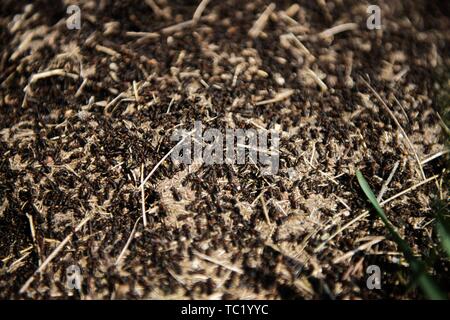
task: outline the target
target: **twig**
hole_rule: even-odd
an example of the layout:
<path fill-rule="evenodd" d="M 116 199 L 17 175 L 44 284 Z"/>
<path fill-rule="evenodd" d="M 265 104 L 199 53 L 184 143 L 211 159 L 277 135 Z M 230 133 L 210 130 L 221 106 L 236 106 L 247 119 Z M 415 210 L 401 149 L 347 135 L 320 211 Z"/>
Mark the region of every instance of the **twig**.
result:
<path fill-rule="evenodd" d="M 346 31 L 354 30 L 358 28 L 358 25 L 355 23 L 344 23 L 325 30 L 320 33 L 319 36 L 324 37 L 331 37 L 339 33 Z"/>
<path fill-rule="evenodd" d="M 141 186 L 145 185 L 145 184 L 154 173 L 159 167 L 170 155 L 175 149 L 176 148 L 183 143 L 185 139 L 193 134 L 196 130 L 197 129 L 195 129 L 190 132 L 184 137 L 170 150 L 167 153 L 154 167 L 146 177 L 141 183 Z"/>
<path fill-rule="evenodd" d="M 389 114 L 394 121 L 401 132 L 405 138 L 412 152 L 419 167 L 421 175 L 424 180 L 426 180 L 426 176 L 423 170 L 422 164 L 421 163 L 412 143 L 404 130 L 395 115 L 388 106 L 387 104 L 375 90 L 365 79 L 361 78 L 362 80 L 374 95 L 384 108 Z"/>
<path fill-rule="evenodd" d="M 76 227 L 73 232 L 66 236 L 64 240 L 59 243 L 59 244 L 53 251 L 45 260 L 33 274 L 26 282 L 22 287 L 19 292 L 20 293 L 24 293 L 28 288 L 35 278 L 36 275 L 44 270 L 47 266 L 58 254 L 70 240 L 74 234 L 80 230 L 92 217 L 92 216 L 88 215 L 90 216 L 85 217 Z"/>
<path fill-rule="evenodd" d="M 193 250 L 193 253 L 200 258 L 207 261 L 218 265 L 223 267 L 227 269 L 235 272 L 239 274 L 243 274 L 243 272 L 240 268 L 230 265 L 224 263 L 211 257 L 201 253 L 195 250 Z"/>
<path fill-rule="evenodd" d="M 250 37 L 255 38 L 257 38 L 260 34 L 266 25 L 269 17 L 270 15 L 274 10 L 276 6 L 274 3 L 271 3 L 263 12 L 258 18 L 255 22 L 251 29 L 250 29 L 248 33 Z"/>
<path fill-rule="evenodd" d="M 96 50 L 103 53 L 107 54 L 114 57 L 119 57 L 121 56 L 120 53 L 119 53 L 112 49 L 98 44 L 95 47 Z"/>
<path fill-rule="evenodd" d="M 406 112 L 406 111 L 400 102 L 395 95 L 393 95 L 394 99 L 400 108 L 401 108 L 402 112 L 408 123 L 410 123 L 410 121 L 409 117 Z"/>
<path fill-rule="evenodd" d="M 450 152 L 450 150 L 446 149 L 448 150 L 444 150 L 437 153 L 421 161 L 422 166 L 423 165 L 429 162 L 446 154 Z"/>
<path fill-rule="evenodd" d="M 308 67 L 306 70 L 307 72 L 315 81 L 320 87 L 322 91 L 327 91 L 328 89 L 327 85 L 323 82 L 315 72 Z"/>
<path fill-rule="evenodd" d="M 348 252 L 341 256 L 336 258 L 333 260 L 333 264 L 336 264 L 341 262 L 347 259 L 352 257 L 355 253 L 368 249 L 377 243 L 381 242 L 386 238 L 382 236 L 378 236 L 359 246 L 355 249 Z"/>
<path fill-rule="evenodd" d="M 33 241 L 35 245 L 37 252 L 39 260 L 39 265 L 43 264 L 42 263 L 42 254 L 41 249 L 37 240 L 36 235 L 33 218 L 31 214 L 26 213 L 26 215 L 29 221 L 30 229 Z"/>
<path fill-rule="evenodd" d="M 281 92 L 277 93 L 275 97 L 271 99 L 260 101 L 255 104 L 256 106 L 274 103 L 282 101 L 290 97 L 294 92 L 294 90 L 290 89 L 288 89 Z"/>
<path fill-rule="evenodd" d="M 167 27 L 163 28 L 160 32 L 167 35 L 168 34 L 174 33 L 176 32 L 192 26 L 194 23 L 193 19 L 192 19 Z"/>
<path fill-rule="evenodd" d="M 394 165 L 393 169 L 392 169 L 390 174 L 388 178 L 383 185 L 378 195 L 377 200 L 379 202 L 380 202 L 383 196 L 386 191 L 389 184 L 393 178 L 394 175 L 398 167 L 400 162 L 398 160 Z"/>
<path fill-rule="evenodd" d="M 154 0 L 145 0 L 145 2 L 152 10 L 157 16 L 164 17 L 164 13 L 155 2 Z"/>
<path fill-rule="evenodd" d="M 142 216 L 138 218 L 135 223 L 128 239 L 125 245 L 121 251 L 121 252 L 116 260 L 115 265 L 118 265 L 123 257 L 129 246 L 136 232 L 137 227 L 138 223 L 142 217 Z M 145 216 L 145 215 L 146 214 L 142 215 Z"/>
<path fill-rule="evenodd" d="M 198 6 L 194 13 L 193 18 L 192 20 L 195 25 L 200 19 L 203 12 L 206 8 L 206 7 L 210 1 L 211 0 L 202 0 Z"/>
<path fill-rule="evenodd" d="M 140 32 L 129 31 L 125 32 L 125 35 L 129 37 L 135 37 L 151 39 L 156 39 L 160 37 L 160 36 L 158 33 L 154 32 Z"/>
<path fill-rule="evenodd" d="M 298 37 L 291 32 L 287 34 L 288 37 L 293 40 L 295 44 L 311 61 L 315 61 L 317 59 L 301 41 Z"/>
<path fill-rule="evenodd" d="M 142 164 L 141 167 L 141 186 L 140 184 L 141 194 L 142 212 L 143 222 L 145 228 L 147 225 L 147 221 L 145 205 L 145 192 L 143 180 L 144 178 L 144 164 Z"/>
<path fill-rule="evenodd" d="M 266 221 L 268 225 L 272 225 L 271 224 L 267 208 L 266 203 L 264 199 L 264 196 L 261 196 L 260 199 L 262 205 L 263 211 Z"/>
<path fill-rule="evenodd" d="M 138 90 L 137 86 L 136 81 L 133 81 L 133 89 L 136 101 L 137 102 L 139 102 L 140 99 L 139 98 Z"/>
<path fill-rule="evenodd" d="M 31 77 L 29 84 L 32 84 L 38 81 L 38 80 L 50 77 L 59 76 L 69 77 L 73 79 L 78 79 L 79 76 L 76 74 L 67 72 L 63 69 L 53 69 L 55 70 L 51 70 L 39 73 L 33 74 Z"/>

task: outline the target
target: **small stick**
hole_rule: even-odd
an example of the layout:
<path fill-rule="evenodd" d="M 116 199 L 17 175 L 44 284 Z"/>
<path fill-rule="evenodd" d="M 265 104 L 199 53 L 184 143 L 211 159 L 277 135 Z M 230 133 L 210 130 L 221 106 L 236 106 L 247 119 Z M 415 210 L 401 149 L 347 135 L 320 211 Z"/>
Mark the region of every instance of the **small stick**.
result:
<path fill-rule="evenodd" d="M 67 72 L 63 69 L 55 69 L 53 70 L 46 71 L 39 73 L 33 74 L 31 77 L 29 84 L 32 84 L 38 81 L 38 80 L 50 77 L 56 76 L 60 76 L 69 77 L 73 79 L 78 79 L 79 76 L 76 74 Z"/>
<path fill-rule="evenodd" d="M 403 113 L 403 114 L 407 120 L 409 124 L 410 122 L 410 120 L 404 108 L 395 95 L 393 95 L 394 97 L 394 99 L 401 109 Z"/>
<path fill-rule="evenodd" d="M 390 174 L 388 178 L 383 185 L 381 189 L 377 198 L 378 203 L 379 202 L 381 201 L 383 196 L 386 191 L 389 184 L 393 178 L 394 175 L 398 167 L 400 162 L 398 160 L 394 165 L 393 169 L 392 169 Z"/>
<path fill-rule="evenodd" d="M 119 53 L 112 49 L 98 44 L 95 47 L 96 50 L 103 53 L 107 54 L 114 57 L 119 57 L 121 56 L 120 53 Z"/>
<path fill-rule="evenodd" d="M 36 233 L 33 218 L 31 214 L 26 213 L 27 219 L 28 217 L 31 232 L 32 238 L 36 248 L 38 255 L 39 261 L 39 265 L 43 264 L 42 263 L 42 254 L 41 249 L 38 242 L 36 237 Z"/>
<path fill-rule="evenodd" d="M 129 237 L 125 245 L 121 251 L 121 252 L 116 260 L 115 265 L 117 266 L 120 262 L 127 250 L 136 232 L 137 227 L 138 223 L 142 217 L 139 217 L 136 221 L 131 232 Z M 145 215 L 146 214 L 142 215 L 145 216 Z"/>
<path fill-rule="evenodd" d="M 253 38 L 257 38 L 260 34 L 266 25 L 269 17 L 272 13 L 274 10 L 276 6 L 274 3 L 271 3 L 263 12 L 258 18 L 255 22 L 251 29 L 249 30 L 248 35 Z"/>
<path fill-rule="evenodd" d="M 450 135 L 450 130 L 444 121 L 439 113 L 440 112 L 436 112 L 437 117 L 439 118 L 441 127 L 442 127 L 447 134 Z"/>
<path fill-rule="evenodd" d="M 145 205 L 145 193 L 143 180 L 144 178 L 144 164 L 142 164 L 141 167 L 141 183 L 140 187 L 141 191 L 142 212 L 143 222 L 145 228 L 147 225 L 147 221 Z"/>
<path fill-rule="evenodd" d="M 157 16 L 164 17 L 164 13 L 155 2 L 154 0 L 145 0 L 145 2 L 153 11 Z"/>
<path fill-rule="evenodd" d="M 195 250 L 193 250 L 193 253 L 200 258 L 207 261 L 218 265 L 223 267 L 227 269 L 235 272 L 239 274 L 243 274 L 243 272 L 240 268 L 230 265 L 224 263 L 211 257 L 201 253 Z"/>
<path fill-rule="evenodd" d="M 211 0 L 202 0 L 195 11 L 192 19 L 194 24 L 196 24 L 200 19 L 203 12 L 206 8 L 206 7 L 210 1 Z"/>
<path fill-rule="evenodd" d="M 297 47 L 303 51 L 311 61 L 315 61 L 316 59 L 314 55 L 312 55 L 312 54 L 306 46 L 302 43 L 298 37 L 291 32 L 287 34 L 294 42 L 297 46 Z"/>
<path fill-rule="evenodd" d="M 174 100 L 173 96 L 168 106 L 166 113 L 167 115 L 170 111 L 170 109 L 175 99 Z"/>
<path fill-rule="evenodd" d="M 183 143 L 185 139 L 193 134 L 196 130 L 197 129 L 195 129 L 190 132 L 177 143 L 177 145 L 176 145 L 158 162 L 147 176 L 141 183 L 141 186 L 145 185 L 145 184 L 158 168 L 169 156 L 175 149 L 177 147 Z"/>
<path fill-rule="evenodd" d="M 319 78 L 315 72 L 308 67 L 306 71 L 315 81 L 320 87 L 322 91 L 327 91 L 328 89 L 327 85 Z"/>
<path fill-rule="evenodd" d="M 331 37 L 339 33 L 346 31 L 354 30 L 358 28 L 358 25 L 355 23 L 344 23 L 325 30 L 320 33 L 319 36 L 324 37 Z"/>
<path fill-rule="evenodd" d="M 125 33 L 126 36 L 131 37 L 141 37 L 151 39 L 156 39 L 160 37 L 160 36 L 158 33 L 154 32 L 139 32 L 129 31 Z"/>
<path fill-rule="evenodd" d="M 74 234 L 80 230 L 92 217 L 90 215 L 86 217 L 76 226 L 76 227 L 74 231 L 71 233 L 62 241 L 59 244 L 53 251 L 38 268 L 22 287 L 19 292 L 21 294 L 25 292 L 28 288 L 35 278 L 36 275 L 44 270 L 47 266 L 58 254 L 70 240 Z"/>
<path fill-rule="evenodd" d="M 264 196 L 261 196 L 260 199 L 262 205 L 263 211 L 266 221 L 268 225 L 272 225 L 271 224 L 267 208 L 266 203 L 264 199 Z"/>
<path fill-rule="evenodd" d="M 341 262 L 347 259 L 352 257 L 355 253 L 368 249 L 377 243 L 378 243 L 382 241 L 386 238 L 382 236 L 378 236 L 359 246 L 355 249 L 348 252 L 341 256 L 336 258 L 333 260 L 333 264 L 336 264 Z"/>
<path fill-rule="evenodd" d="M 290 97 L 294 92 L 294 90 L 290 89 L 288 89 L 278 93 L 277 94 L 274 98 L 266 100 L 261 101 L 256 103 L 255 105 L 257 106 L 262 105 L 274 103 L 282 101 Z"/>
<path fill-rule="evenodd" d="M 384 205 L 401 196 L 423 185 L 438 178 L 439 175 L 435 175 L 411 187 L 406 189 L 395 195 L 385 200 L 380 203 L 380 206 L 384 206 Z"/>
<path fill-rule="evenodd" d="M 31 254 L 31 251 L 29 251 L 24 254 L 18 259 L 14 261 L 14 262 L 10 264 L 7 271 L 8 273 L 13 272 L 17 265 L 18 265 Z M 16 267 L 19 268 L 21 266 Z"/>
<path fill-rule="evenodd" d="M 393 112 L 390 109 L 387 104 L 375 90 L 365 79 L 361 78 L 362 80 L 374 95 L 384 108 L 389 114 L 394 121 L 404 137 L 405 137 L 409 147 L 411 150 L 420 169 L 420 173 L 423 179 L 426 180 L 426 176 L 423 170 L 423 168 L 418 156 L 417 152 L 416 152 L 412 143 Z"/>
<path fill-rule="evenodd" d="M 195 24 L 194 23 L 193 19 L 192 19 L 167 27 L 163 28 L 161 31 L 162 33 L 167 35 L 168 34 L 174 33 L 178 31 L 180 31 L 186 28 L 190 27 Z"/>
<path fill-rule="evenodd" d="M 422 160 L 421 163 L 423 165 L 433 160 L 450 152 L 450 150 L 446 149 L 448 150 L 444 150 L 437 153 L 431 156 L 426 159 Z"/>
<path fill-rule="evenodd" d="M 139 97 L 138 90 L 137 86 L 136 81 L 133 80 L 133 89 L 136 101 L 137 102 L 139 102 Z"/>
<path fill-rule="evenodd" d="M 107 104 L 104 109 L 107 110 L 108 110 L 111 105 L 113 105 L 123 97 L 127 95 L 123 92 L 121 93 L 115 97 L 112 101 Z"/>
<path fill-rule="evenodd" d="M 83 78 L 83 82 L 82 83 L 75 94 L 75 97 L 79 97 L 82 93 L 82 92 L 88 81 L 88 79 L 87 78 Z"/>

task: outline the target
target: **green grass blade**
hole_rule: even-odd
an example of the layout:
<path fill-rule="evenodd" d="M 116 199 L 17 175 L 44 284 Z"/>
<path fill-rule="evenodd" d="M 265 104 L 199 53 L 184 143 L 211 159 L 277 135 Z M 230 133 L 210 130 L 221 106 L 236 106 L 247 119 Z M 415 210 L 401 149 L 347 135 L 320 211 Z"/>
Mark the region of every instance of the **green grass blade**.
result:
<path fill-rule="evenodd" d="M 450 235 L 441 222 L 438 222 L 437 224 L 437 228 L 439 235 L 441 239 L 442 246 L 447 253 L 450 259 Z"/>
<path fill-rule="evenodd" d="M 396 231 L 385 214 L 368 183 L 360 171 L 358 170 L 356 174 L 359 183 L 363 191 L 375 209 L 377 213 L 390 233 L 394 240 L 402 251 L 410 266 L 410 268 L 413 272 L 419 285 L 427 297 L 434 300 L 443 300 L 447 298 L 440 290 L 434 282 L 425 271 L 425 266 L 423 262 L 415 258 L 411 249 L 407 243 L 401 237 Z"/>
<path fill-rule="evenodd" d="M 447 254 L 450 259 L 450 229 L 448 221 L 446 221 L 445 217 L 439 212 L 437 215 L 437 220 L 436 227 L 441 243 L 442 247 Z"/>

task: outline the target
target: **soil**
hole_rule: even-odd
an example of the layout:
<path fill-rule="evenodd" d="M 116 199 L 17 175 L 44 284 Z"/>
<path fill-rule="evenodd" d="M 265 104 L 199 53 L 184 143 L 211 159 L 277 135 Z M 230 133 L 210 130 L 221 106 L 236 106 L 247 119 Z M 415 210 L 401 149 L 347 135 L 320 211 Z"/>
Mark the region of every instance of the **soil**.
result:
<path fill-rule="evenodd" d="M 448 199 L 445 154 L 425 161 L 444 150 L 446 139 L 435 96 L 442 88 L 435 75 L 450 67 L 450 9 L 448 1 L 355 1 L 351 0 L 317 1 L 209 1 L 197 22 L 192 20 L 200 1 L 80 0 L 81 29 L 68 29 L 66 8 L 72 1 L 0 1 L 0 297 L 11 299 L 149 299 L 336 299 L 423 298 L 421 291 L 410 286 L 408 265 L 387 232 L 370 207 L 354 175 L 360 169 L 377 195 L 395 167 L 395 171 L 383 197 L 383 201 L 407 190 L 384 205 L 388 217 L 418 255 L 431 257 L 439 242 L 433 227 L 433 200 Z M 257 164 L 179 165 L 166 158 L 148 180 L 144 192 L 147 227 L 143 225 L 141 176 L 145 177 L 176 144 L 170 137 L 176 128 L 191 129 L 196 119 L 213 128 L 272 129 L 280 134 L 280 167 L 277 175 L 263 176 Z M 439 256 L 432 258 L 432 271 L 442 289 L 450 293 L 449 261 Z M 369 30 L 366 25 L 368 4 L 377 4 L 381 10 L 382 29 Z M 377 264 L 382 272 L 381 290 L 368 290 L 366 268 Z M 67 268 L 73 264 L 81 268 L 82 289 L 67 289 Z M 266 23 L 259 24 L 262 12 L 268 13 Z M 329 28 L 345 25 L 341 32 Z"/>

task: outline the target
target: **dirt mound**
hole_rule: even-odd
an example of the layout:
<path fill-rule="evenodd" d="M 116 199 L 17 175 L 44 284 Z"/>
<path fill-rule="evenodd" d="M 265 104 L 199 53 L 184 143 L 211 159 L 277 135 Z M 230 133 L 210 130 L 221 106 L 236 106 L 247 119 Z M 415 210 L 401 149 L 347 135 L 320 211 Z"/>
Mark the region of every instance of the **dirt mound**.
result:
<path fill-rule="evenodd" d="M 417 254 L 428 254 L 436 245 L 431 204 L 434 199 L 448 197 L 444 179 L 444 135 L 435 103 L 436 72 L 449 66 L 450 21 L 445 1 L 376 1 L 381 11 L 381 29 L 368 29 L 368 3 L 360 1 L 209 1 L 205 8 L 196 1 L 103 1 L 80 0 L 81 28 L 68 29 L 67 1 L 2 1 L 0 5 L 0 297 L 9 298 L 189 298 L 289 299 L 294 298 L 421 298 L 420 291 L 408 290 L 408 267 L 377 216 L 367 211 L 369 207 L 354 175 L 357 169 L 362 171 L 375 191 L 380 192 L 388 216 Z M 176 164 L 167 156 L 177 143 L 170 138 L 176 129 L 192 130 L 195 121 L 201 121 L 206 128 L 271 130 L 280 134 L 278 173 L 264 176 L 258 163 Z M 381 291 L 366 288 L 366 267 L 377 264 L 383 272 Z M 440 271 L 439 284 L 450 292 L 449 262 L 438 258 L 433 263 L 434 270 Z M 67 268 L 73 264 L 81 269 L 81 290 L 67 289 Z M 143 188 L 142 180 L 151 173 Z"/>

